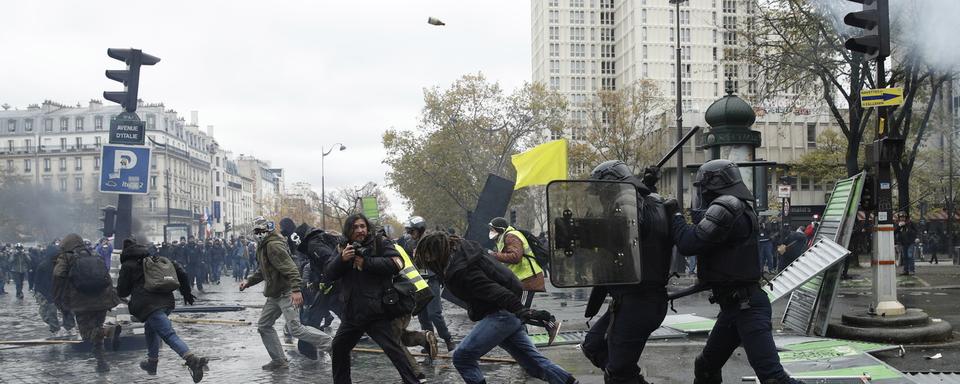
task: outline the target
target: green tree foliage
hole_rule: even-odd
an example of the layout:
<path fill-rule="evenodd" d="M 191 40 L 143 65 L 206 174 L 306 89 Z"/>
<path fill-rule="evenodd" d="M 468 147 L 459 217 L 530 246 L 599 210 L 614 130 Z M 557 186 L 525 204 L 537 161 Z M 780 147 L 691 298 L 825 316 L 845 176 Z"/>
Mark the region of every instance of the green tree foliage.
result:
<path fill-rule="evenodd" d="M 388 166 L 387 177 L 389 185 L 405 198 L 409 209 L 434 225 L 465 229 L 467 212 L 473 210 L 489 173 L 513 180 L 515 172 L 510 164 L 510 156 L 544 141 L 541 133 L 561 129 L 565 123 L 566 99 L 540 84 L 528 84 L 508 94 L 497 83 L 488 81 L 481 73 L 463 76 L 446 89 L 435 87 L 424 90 L 424 106 L 419 124 L 415 130 L 391 129 L 384 133 L 382 141 L 387 155 L 385 162 Z"/>

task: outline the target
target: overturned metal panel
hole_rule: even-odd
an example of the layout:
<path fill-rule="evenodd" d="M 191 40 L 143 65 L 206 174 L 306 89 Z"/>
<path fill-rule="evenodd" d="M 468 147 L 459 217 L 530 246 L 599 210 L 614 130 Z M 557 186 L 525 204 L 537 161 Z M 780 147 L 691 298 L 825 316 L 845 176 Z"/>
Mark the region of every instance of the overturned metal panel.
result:
<path fill-rule="evenodd" d="M 806 334 L 825 335 L 830 314 L 839 282 L 842 264 L 836 263 L 792 291 L 782 319 L 782 324 L 787 328 Z M 864 183 L 864 173 L 838 181 L 828 201 L 815 236 L 817 240 L 828 239 L 844 248 L 848 247 Z M 788 269 L 795 264 L 803 262 L 803 255 L 786 267 Z"/>
<path fill-rule="evenodd" d="M 823 237 L 775 277 L 764 288 L 771 302 L 775 302 L 789 294 L 850 254 L 850 251 L 830 239 Z"/>

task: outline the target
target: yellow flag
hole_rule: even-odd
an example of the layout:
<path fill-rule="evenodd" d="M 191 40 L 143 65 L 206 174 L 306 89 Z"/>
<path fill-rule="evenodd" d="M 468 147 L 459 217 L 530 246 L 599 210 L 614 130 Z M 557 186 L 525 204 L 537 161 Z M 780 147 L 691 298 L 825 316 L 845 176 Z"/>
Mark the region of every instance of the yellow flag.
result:
<path fill-rule="evenodd" d="M 522 153 L 512 156 L 512 162 L 517 171 L 517 179 L 515 183 L 515 190 L 530 185 L 544 185 L 554 180 L 562 180 L 568 178 L 567 155 L 567 143 L 565 138 L 544 143 Z"/>

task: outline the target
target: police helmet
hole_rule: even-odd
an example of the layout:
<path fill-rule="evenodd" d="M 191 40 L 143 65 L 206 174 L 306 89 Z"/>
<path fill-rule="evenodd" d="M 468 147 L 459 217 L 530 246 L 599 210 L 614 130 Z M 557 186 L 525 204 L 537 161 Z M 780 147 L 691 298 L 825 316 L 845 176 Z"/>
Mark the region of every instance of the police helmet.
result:
<path fill-rule="evenodd" d="M 731 195 L 743 200 L 755 200 L 752 193 L 743 182 L 739 169 L 736 164 L 728 160 L 722 159 L 712 160 L 702 165 L 698 170 L 694 184 L 699 189 L 701 194 L 705 191 L 710 191 L 720 195 Z"/>
<path fill-rule="evenodd" d="M 633 176 L 632 172 L 628 166 L 621 160 L 608 160 L 596 166 L 591 172 L 590 179 L 599 180 L 604 180 L 621 181 Z"/>
<path fill-rule="evenodd" d="M 426 230 L 425 220 L 419 216 L 412 216 L 408 221 L 406 225 L 406 229 L 415 229 L 421 231 L 421 232 Z"/>

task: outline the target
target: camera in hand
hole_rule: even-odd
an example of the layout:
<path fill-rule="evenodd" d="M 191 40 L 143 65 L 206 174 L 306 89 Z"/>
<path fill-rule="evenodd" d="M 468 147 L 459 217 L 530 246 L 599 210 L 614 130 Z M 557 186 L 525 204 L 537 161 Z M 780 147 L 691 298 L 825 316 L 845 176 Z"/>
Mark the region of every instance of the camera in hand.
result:
<path fill-rule="evenodd" d="M 362 256 L 368 252 L 367 248 L 362 246 L 362 244 L 358 242 L 354 242 L 350 244 L 353 248 L 355 256 L 356 255 L 358 255 Z"/>

